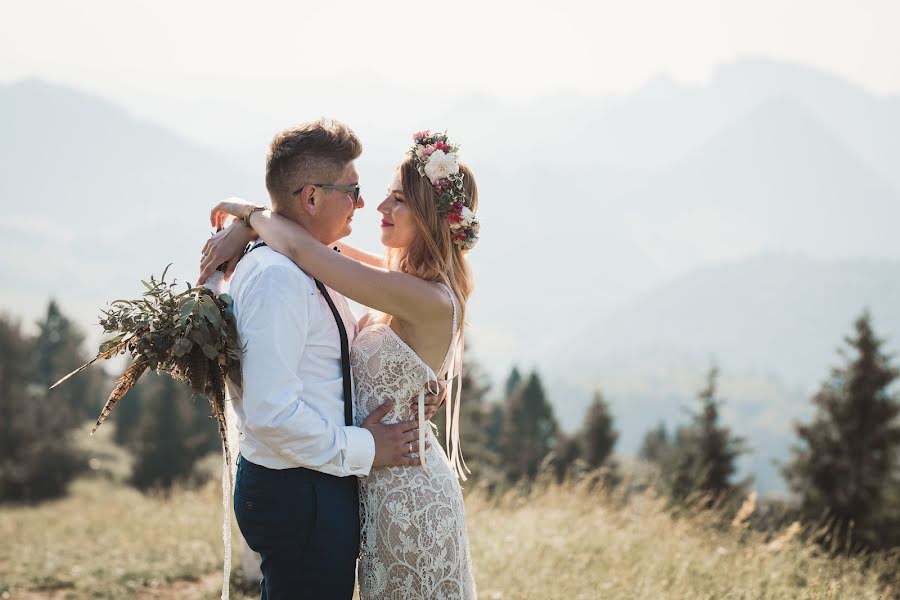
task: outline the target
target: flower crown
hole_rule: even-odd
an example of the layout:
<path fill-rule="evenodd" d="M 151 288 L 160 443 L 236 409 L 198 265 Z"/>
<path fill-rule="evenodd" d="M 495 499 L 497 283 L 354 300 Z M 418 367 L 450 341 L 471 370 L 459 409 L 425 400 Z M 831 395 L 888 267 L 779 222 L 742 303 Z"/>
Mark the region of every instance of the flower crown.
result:
<path fill-rule="evenodd" d="M 465 250 L 469 250 L 477 244 L 480 225 L 473 211 L 465 206 L 466 195 L 463 182 L 464 174 L 459 170 L 458 147 L 449 143 L 446 133 L 433 133 L 426 130 L 413 134 L 415 144 L 409 151 L 410 156 L 415 160 L 417 169 L 421 176 L 428 178 L 439 197 L 437 206 L 439 213 L 446 216 L 451 232 L 451 238 L 456 245 Z"/>

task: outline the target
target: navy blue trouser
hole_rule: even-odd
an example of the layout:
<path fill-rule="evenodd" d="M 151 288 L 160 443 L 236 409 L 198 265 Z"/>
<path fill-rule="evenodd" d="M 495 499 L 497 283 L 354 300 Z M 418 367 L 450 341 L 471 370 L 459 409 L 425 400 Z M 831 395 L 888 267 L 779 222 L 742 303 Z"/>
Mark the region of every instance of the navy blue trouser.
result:
<path fill-rule="evenodd" d="M 304 468 L 277 470 L 257 465 L 239 455 L 234 497 L 234 509 L 241 532 L 250 547 L 262 556 L 261 600 L 305 599 L 328 600 L 350 600 L 355 586 L 355 570 L 359 549 L 358 481 L 356 477 L 338 477 Z"/>

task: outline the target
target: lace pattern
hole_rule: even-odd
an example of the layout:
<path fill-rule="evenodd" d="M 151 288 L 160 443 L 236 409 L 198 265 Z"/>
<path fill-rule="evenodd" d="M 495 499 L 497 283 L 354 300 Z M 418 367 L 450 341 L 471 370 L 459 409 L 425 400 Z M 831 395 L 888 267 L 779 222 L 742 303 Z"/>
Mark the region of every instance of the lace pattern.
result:
<path fill-rule="evenodd" d="M 431 429 L 427 428 L 426 435 L 431 447 L 425 451 L 425 466 L 377 468 L 360 481 L 361 540 L 358 573 L 361 600 L 389 599 L 396 600 L 428 599 L 471 600 L 477 598 L 467 536 L 462 491 L 454 469 Z M 414 399 L 434 375 L 433 371 L 387 324 L 377 323 L 366 327 L 357 336 L 351 351 L 351 366 L 356 386 L 356 418 L 358 426 L 371 411 L 389 399 L 395 404 L 384 421 L 391 422 L 415 418 L 418 411 Z M 456 305 L 451 293 L 454 304 L 453 332 L 456 332 Z M 456 349 L 455 335 L 447 359 Z"/>

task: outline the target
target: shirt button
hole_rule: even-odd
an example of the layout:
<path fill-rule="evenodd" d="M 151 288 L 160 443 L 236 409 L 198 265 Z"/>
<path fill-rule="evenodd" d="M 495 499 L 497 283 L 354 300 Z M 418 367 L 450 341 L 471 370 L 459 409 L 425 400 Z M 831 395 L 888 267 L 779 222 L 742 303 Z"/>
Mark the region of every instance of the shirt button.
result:
<path fill-rule="evenodd" d="M 351 466 L 351 470 L 353 471 L 357 471 L 361 469 L 361 467 L 359 466 Z"/>
<path fill-rule="evenodd" d="M 247 510 L 251 510 L 253 506 L 251 501 L 246 501 L 245 503 L 245 507 Z"/>

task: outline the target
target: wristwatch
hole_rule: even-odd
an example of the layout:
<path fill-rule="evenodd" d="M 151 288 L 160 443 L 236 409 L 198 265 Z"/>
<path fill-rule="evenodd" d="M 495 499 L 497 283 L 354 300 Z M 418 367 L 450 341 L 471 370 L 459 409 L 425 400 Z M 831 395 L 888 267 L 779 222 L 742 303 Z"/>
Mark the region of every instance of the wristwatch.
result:
<path fill-rule="evenodd" d="M 253 207 L 247 215 L 242 219 L 244 223 L 247 227 L 252 229 L 250 222 L 250 218 L 252 214 L 259 211 L 268 210 L 268 207 L 262 205 L 258 205 Z"/>

